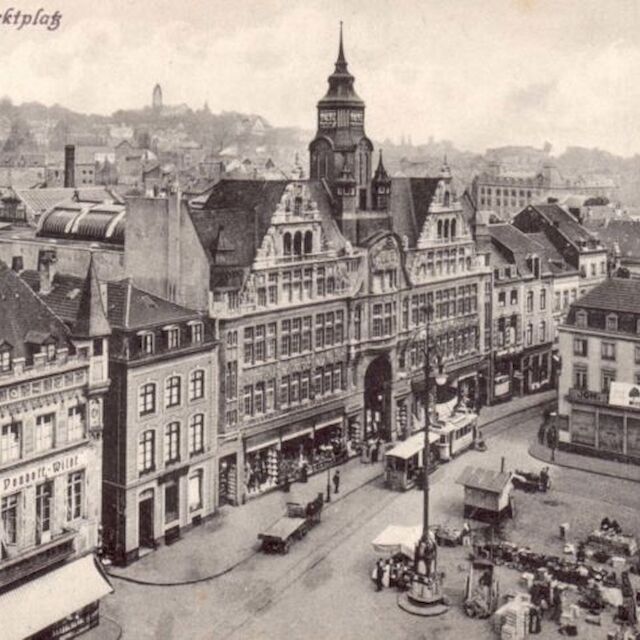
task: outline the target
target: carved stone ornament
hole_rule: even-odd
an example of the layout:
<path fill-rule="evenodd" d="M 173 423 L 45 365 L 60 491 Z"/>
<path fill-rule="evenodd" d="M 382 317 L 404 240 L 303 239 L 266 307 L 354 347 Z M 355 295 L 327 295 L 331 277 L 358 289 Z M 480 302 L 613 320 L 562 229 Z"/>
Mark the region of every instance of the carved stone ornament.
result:
<path fill-rule="evenodd" d="M 374 271 L 384 271 L 398 268 L 400 265 L 400 258 L 398 249 L 395 242 L 390 237 L 385 242 L 374 246 L 371 250 L 371 266 Z"/>

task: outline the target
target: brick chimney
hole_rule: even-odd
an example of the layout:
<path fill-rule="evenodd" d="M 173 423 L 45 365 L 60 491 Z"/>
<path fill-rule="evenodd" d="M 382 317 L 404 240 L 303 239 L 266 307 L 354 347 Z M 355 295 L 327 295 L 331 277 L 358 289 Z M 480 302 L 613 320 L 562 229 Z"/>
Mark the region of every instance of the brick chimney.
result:
<path fill-rule="evenodd" d="M 57 260 L 56 251 L 52 249 L 39 250 L 38 261 L 39 285 L 40 283 L 39 293 L 46 295 L 51 292 L 56 271 L 56 266 Z"/>
<path fill-rule="evenodd" d="M 64 176 L 64 188 L 71 188 L 75 187 L 75 145 L 65 145 Z"/>

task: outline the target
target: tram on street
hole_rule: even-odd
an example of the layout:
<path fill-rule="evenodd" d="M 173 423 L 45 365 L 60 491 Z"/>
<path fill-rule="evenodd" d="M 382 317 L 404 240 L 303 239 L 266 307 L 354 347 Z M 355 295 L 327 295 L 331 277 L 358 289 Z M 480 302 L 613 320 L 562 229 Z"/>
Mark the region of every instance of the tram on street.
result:
<path fill-rule="evenodd" d="M 457 412 L 445 420 L 434 424 L 431 428 L 433 433 L 438 436 L 438 440 L 437 447 L 439 460 L 443 462 L 448 461 L 473 446 L 476 441 L 478 435 L 477 414 L 472 412 Z"/>
<path fill-rule="evenodd" d="M 387 486 L 394 490 L 406 490 L 415 486 L 422 477 L 424 466 L 424 432 L 419 432 L 401 442 L 385 453 L 385 478 Z M 431 453 L 431 469 L 435 468 L 437 460 L 437 451 L 436 446 L 439 440 L 439 435 L 431 431 L 429 441 Z"/>

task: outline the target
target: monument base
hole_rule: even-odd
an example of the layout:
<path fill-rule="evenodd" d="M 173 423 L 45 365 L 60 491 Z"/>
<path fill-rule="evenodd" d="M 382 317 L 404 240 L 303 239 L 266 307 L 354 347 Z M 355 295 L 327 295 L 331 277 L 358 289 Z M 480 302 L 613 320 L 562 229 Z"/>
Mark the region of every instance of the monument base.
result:
<path fill-rule="evenodd" d="M 445 597 L 442 593 L 442 585 L 439 578 L 425 578 L 421 576 L 416 576 L 411 585 L 409 591 L 400 594 L 398 598 L 398 604 L 400 608 L 412 614 L 427 617 L 442 615 L 448 611 L 449 607 Z"/>

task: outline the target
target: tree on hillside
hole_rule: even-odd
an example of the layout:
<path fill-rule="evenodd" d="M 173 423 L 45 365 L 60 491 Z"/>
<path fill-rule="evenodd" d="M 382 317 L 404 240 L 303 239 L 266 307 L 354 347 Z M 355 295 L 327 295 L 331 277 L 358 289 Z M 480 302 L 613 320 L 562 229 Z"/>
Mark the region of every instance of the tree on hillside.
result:
<path fill-rule="evenodd" d="M 9 135 L 3 146 L 3 152 L 13 152 L 21 149 L 32 148 L 36 146 L 33 135 L 26 121 L 20 118 L 16 118 L 12 121 Z"/>

